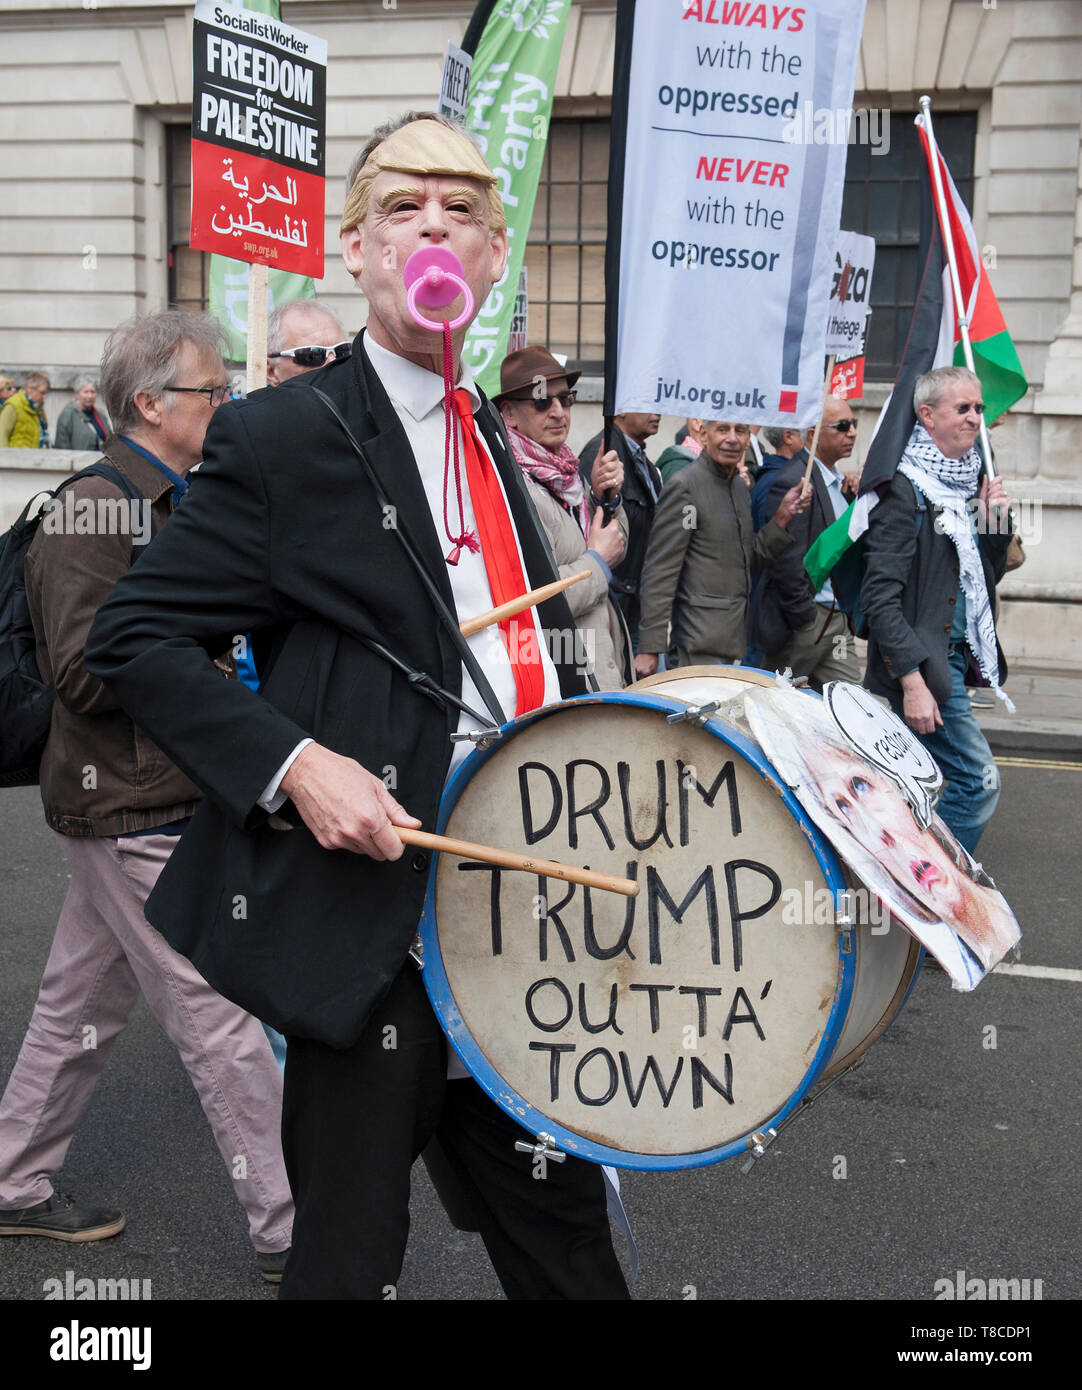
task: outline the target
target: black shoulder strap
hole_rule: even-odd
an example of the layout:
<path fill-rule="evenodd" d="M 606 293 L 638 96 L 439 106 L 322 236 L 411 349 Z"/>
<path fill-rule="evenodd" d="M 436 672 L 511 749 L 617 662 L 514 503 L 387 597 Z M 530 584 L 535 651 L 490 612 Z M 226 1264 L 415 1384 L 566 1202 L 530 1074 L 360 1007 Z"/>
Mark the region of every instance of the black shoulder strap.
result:
<path fill-rule="evenodd" d="M 449 635 L 496 725 L 500 726 L 507 722 L 507 716 L 483 671 L 462 635 L 456 618 L 447 607 L 435 583 L 405 532 L 404 528 L 400 523 L 394 531 L 420 578 L 442 623 Z M 313 386 L 309 388 L 332 414 L 344 433 L 351 447 L 361 461 L 381 507 L 390 505 L 376 473 L 364 451 L 335 404 L 320 388 Z M 371 639 L 366 636 L 361 639 L 371 646 Z"/>
<path fill-rule="evenodd" d="M 105 458 L 101 458 L 64 480 L 54 491 L 54 497 L 66 487 L 79 479 L 91 476 L 101 477 L 117 486 L 130 502 L 144 502 L 148 500 L 140 489 L 120 470 Z M 146 539 L 136 539 L 133 528 L 132 535 L 132 549 L 133 557 L 149 544 L 152 535 Z"/>

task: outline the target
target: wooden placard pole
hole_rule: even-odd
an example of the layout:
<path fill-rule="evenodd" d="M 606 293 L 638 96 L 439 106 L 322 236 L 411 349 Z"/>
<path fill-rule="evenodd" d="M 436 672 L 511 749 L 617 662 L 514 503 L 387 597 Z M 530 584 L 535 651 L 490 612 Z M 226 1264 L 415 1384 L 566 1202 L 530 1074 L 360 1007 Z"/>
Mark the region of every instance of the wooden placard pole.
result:
<path fill-rule="evenodd" d="M 396 825 L 392 827 L 404 844 L 462 857 L 540 876 L 557 879 L 634 898 L 639 892 L 639 884 L 632 880 L 584 869 L 580 869 L 510 851 L 475 844 L 410 828 Z"/>
<path fill-rule="evenodd" d="M 827 400 L 830 394 L 830 389 L 835 363 L 835 354 L 828 355 L 824 385 L 823 398 L 819 418 L 816 424 L 803 481 L 805 486 L 809 483 L 816 452 Z"/>
<path fill-rule="evenodd" d="M 249 267 L 248 323 L 247 338 L 246 394 L 267 386 L 267 326 L 268 268 L 265 264 L 251 263 Z"/>
<path fill-rule="evenodd" d="M 591 571 L 585 570 L 529 592 L 475 617 L 460 623 L 460 631 L 463 637 L 469 637 L 489 626 L 502 621 L 541 603 L 575 584 L 591 577 Z"/>

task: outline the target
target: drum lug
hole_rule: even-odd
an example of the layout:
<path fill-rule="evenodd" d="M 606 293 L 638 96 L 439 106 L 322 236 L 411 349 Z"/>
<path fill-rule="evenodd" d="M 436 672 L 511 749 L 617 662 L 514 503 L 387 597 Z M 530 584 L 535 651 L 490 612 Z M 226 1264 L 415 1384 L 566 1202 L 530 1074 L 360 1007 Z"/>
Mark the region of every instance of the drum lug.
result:
<path fill-rule="evenodd" d="M 425 965 L 424 958 L 424 947 L 420 937 L 415 937 L 413 942 L 409 948 L 408 955 L 413 961 L 419 970 L 423 970 Z"/>
<path fill-rule="evenodd" d="M 718 711 L 722 702 L 716 700 L 698 704 L 690 704 L 683 710 L 666 716 L 668 724 L 674 724 L 681 722 L 688 722 L 702 727 L 712 715 Z"/>
<path fill-rule="evenodd" d="M 777 1131 L 773 1127 L 762 1131 L 756 1131 L 746 1137 L 745 1144 L 750 1151 L 750 1156 L 742 1166 L 741 1172 L 749 1172 L 757 1159 L 762 1157 L 766 1149 L 777 1136 Z"/>
<path fill-rule="evenodd" d="M 501 730 L 494 726 L 486 729 L 452 733 L 450 737 L 452 742 L 468 741 L 473 743 L 480 750 L 487 749 L 502 738 Z"/>
<path fill-rule="evenodd" d="M 565 1161 L 567 1155 L 557 1150 L 553 1136 L 541 1131 L 537 1136 L 537 1142 L 532 1144 L 524 1141 L 515 1141 L 515 1151 L 531 1154 L 535 1158 L 542 1158 L 546 1160 L 561 1163 Z"/>
<path fill-rule="evenodd" d="M 853 950 L 853 930 L 858 924 L 858 918 L 853 905 L 853 899 L 849 890 L 845 890 L 838 898 L 836 913 L 836 928 L 840 937 L 840 950 L 843 955 L 851 955 Z"/>

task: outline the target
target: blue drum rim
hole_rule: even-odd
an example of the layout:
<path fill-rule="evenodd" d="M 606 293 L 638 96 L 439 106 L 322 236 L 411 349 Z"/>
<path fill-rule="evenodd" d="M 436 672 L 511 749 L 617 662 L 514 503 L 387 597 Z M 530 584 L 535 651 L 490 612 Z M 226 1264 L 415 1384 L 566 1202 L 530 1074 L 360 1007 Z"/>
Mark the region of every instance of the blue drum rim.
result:
<path fill-rule="evenodd" d="M 448 1040 L 477 1084 L 531 1135 L 551 1134 L 557 1150 L 598 1163 L 631 1170 L 674 1171 L 707 1166 L 748 1152 L 747 1135 L 707 1150 L 683 1154 L 644 1154 L 615 1149 L 586 1138 L 550 1119 L 504 1081 L 464 1024 L 453 995 L 440 949 L 434 907 L 438 852 L 432 853 L 419 933 L 424 953 L 423 979 L 429 999 Z M 835 898 L 848 888 L 839 860 L 761 750 L 740 731 L 712 717 L 702 726 L 736 751 L 780 797 L 804 835 Z M 825 1069 L 839 1041 L 855 984 L 855 950 L 843 953 L 841 934 L 836 935 L 840 975 L 820 1045 L 800 1084 L 777 1113 L 761 1122 L 760 1129 L 776 1128 L 796 1109 Z M 502 726 L 512 738 L 514 733 L 571 705 L 630 705 L 666 714 L 686 711 L 687 702 L 630 688 L 620 691 L 585 694 L 531 712 Z M 436 831 L 442 834 L 463 790 L 481 766 L 504 745 L 503 738 L 485 750 L 475 750 L 459 767 L 444 791 Z"/>

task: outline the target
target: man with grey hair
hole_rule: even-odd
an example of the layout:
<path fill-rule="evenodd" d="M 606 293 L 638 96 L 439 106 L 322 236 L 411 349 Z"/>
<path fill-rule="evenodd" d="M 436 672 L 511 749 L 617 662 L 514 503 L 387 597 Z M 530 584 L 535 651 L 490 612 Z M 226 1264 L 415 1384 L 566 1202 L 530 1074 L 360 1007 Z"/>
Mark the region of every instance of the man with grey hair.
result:
<path fill-rule="evenodd" d="M 983 406 L 980 380 L 965 368 L 943 367 L 925 374 L 915 384 L 914 409 L 918 417 L 894 476 L 883 484 L 865 536 L 865 573 L 860 601 L 870 630 L 865 686 L 888 699 L 938 761 L 948 782 L 937 811 L 964 847 L 972 854 L 999 800 L 999 776 L 990 748 L 973 715 L 966 685 L 991 686 L 998 696 L 1007 668 L 996 637 L 992 602 L 995 586 L 1004 573 L 1010 534 L 1009 504 L 1001 478 L 981 480 L 982 461 L 976 443 Z"/>
<path fill-rule="evenodd" d="M 126 1219 L 116 1210 L 84 1208 L 51 1187 L 87 1103 L 140 992 L 174 1044 L 193 1082 L 247 1217 L 261 1272 L 270 1283 L 279 1281 L 290 1242 L 293 1211 L 279 1140 L 281 1077 L 260 1023 L 218 994 L 144 919 L 143 905 L 200 799 L 200 792 L 123 711 L 82 659 L 94 615 L 133 560 L 133 534 L 163 528 L 201 455 L 204 433 L 230 382 L 218 350 L 219 327 L 205 317 L 174 311 L 125 323 L 110 336 L 103 359 L 101 383 L 118 432 L 105 442 L 104 457 L 143 497 L 110 512 L 112 523 L 102 525 L 103 502 L 115 503 L 119 486 L 103 476 L 85 477 L 72 484 L 74 527 L 41 525 L 26 556 L 25 572 L 39 671 L 57 692 L 39 774 L 45 813 L 71 867 L 70 884 L 28 1031 L 0 1106 L 0 1235 L 35 1235 L 79 1243 L 117 1235 Z M 136 527 L 136 507 L 148 514 L 146 527 Z M 173 692 L 159 688 L 156 696 L 166 703 Z"/>
<path fill-rule="evenodd" d="M 323 366 L 330 361 L 344 360 L 350 354 L 350 341 L 346 331 L 333 313 L 312 299 L 292 301 L 276 309 L 268 320 L 268 384 L 273 386 Z"/>

